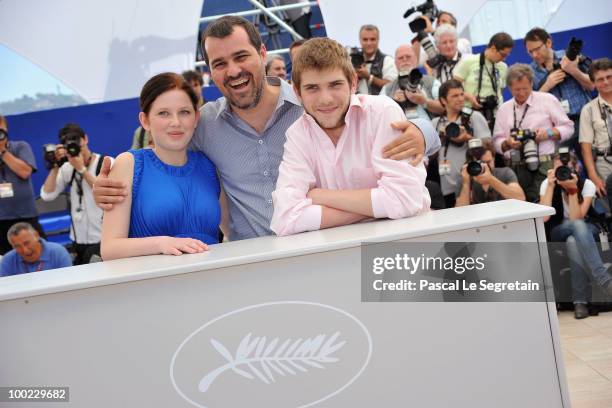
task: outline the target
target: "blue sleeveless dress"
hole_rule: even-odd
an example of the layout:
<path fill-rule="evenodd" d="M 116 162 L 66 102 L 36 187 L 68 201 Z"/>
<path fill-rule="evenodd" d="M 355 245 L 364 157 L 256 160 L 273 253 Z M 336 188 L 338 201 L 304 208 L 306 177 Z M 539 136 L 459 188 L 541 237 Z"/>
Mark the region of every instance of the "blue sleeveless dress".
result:
<path fill-rule="evenodd" d="M 134 157 L 134 167 L 131 214 L 129 237 L 134 238 L 157 236 L 185 237 L 198 239 L 208 244 L 218 243 L 218 230 L 221 213 L 219 203 L 220 185 L 215 167 L 209 159 L 201 152 L 188 151 L 187 163 L 182 166 L 172 166 L 161 161 L 151 149 L 129 150 Z"/>

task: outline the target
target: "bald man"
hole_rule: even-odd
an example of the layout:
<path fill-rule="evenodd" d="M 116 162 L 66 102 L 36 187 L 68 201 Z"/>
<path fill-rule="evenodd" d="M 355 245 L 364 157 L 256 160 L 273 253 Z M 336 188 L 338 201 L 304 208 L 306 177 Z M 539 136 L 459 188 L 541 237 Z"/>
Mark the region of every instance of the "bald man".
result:
<path fill-rule="evenodd" d="M 412 70 L 418 70 L 417 66 L 418 60 L 416 55 L 412 46 L 408 45 L 400 45 L 395 52 L 395 62 L 399 75 L 396 79 L 385 85 L 382 89 L 380 94 L 388 96 L 395 100 L 403 109 L 408 119 L 413 119 L 417 118 L 430 119 L 430 114 L 441 114 L 444 110 L 438 99 L 438 90 L 441 84 L 437 79 L 428 75 L 423 75 L 421 79 L 408 86 L 405 83 Z"/>

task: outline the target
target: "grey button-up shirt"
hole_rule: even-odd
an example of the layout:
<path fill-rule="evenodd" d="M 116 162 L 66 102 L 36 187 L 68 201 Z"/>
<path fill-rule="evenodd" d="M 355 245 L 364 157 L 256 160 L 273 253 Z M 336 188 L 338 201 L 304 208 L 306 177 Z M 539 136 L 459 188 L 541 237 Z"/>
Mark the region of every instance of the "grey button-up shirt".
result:
<path fill-rule="evenodd" d="M 228 199 L 230 214 L 230 240 L 238 240 L 274 234 L 269 227 L 273 212 L 272 193 L 275 188 L 286 139 L 285 132 L 303 113 L 303 109 L 292 88 L 289 84 L 274 77 L 267 77 L 268 84 L 281 87 L 277 105 L 263 132 L 259 134 L 249 125 L 233 113 L 225 97 L 204 105 L 201 110 L 201 118 L 192 141 L 191 148 L 204 152 L 213 162 L 217 168 Z M 440 147 L 439 137 L 429 122 L 414 120 L 413 123 L 419 127 L 425 136 L 427 155 L 435 153 Z"/>

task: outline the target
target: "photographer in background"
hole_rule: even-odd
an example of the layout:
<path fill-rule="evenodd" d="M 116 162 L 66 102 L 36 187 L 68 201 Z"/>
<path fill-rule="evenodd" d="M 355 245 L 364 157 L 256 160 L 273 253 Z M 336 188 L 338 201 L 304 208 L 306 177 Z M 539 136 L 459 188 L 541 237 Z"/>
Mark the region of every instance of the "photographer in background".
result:
<path fill-rule="evenodd" d="M 607 195 L 607 190 L 612 188 L 612 145 L 612 61 L 608 58 L 603 58 L 594 61 L 591 66 L 589 74 L 598 92 L 598 97 L 593 100 L 583 107 L 580 118 L 580 128 L 579 141 L 582 151 L 583 161 L 589 178 L 595 185 L 599 196 L 607 196 L 611 209 L 612 205 L 611 195 Z"/>
<path fill-rule="evenodd" d="M 591 60 L 580 55 L 583 41 L 573 38 L 566 50 L 556 51 L 552 49 L 552 38 L 543 28 L 534 28 L 526 34 L 524 41 L 527 51 L 533 60 L 530 65 L 534 71 L 534 90 L 551 93 L 560 101 L 565 112 L 574 123 L 575 129 L 573 137 L 564 144 L 570 147 L 581 157 L 578 141 L 579 129 L 579 116 L 582 109 L 590 100 L 594 86 L 588 74 Z"/>
<path fill-rule="evenodd" d="M 364 63 L 360 66 L 355 68 L 359 79 L 357 89 L 357 94 L 362 94 L 379 95 L 382 87 L 397 77 L 397 72 L 393 58 L 382 53 L 379 49 L 379 29 L 373 25 L 365 25 L 360 28 L 359 35 L 360 42 L 362 49 Z"/>
<path fill-rule="evenodd" d="M 5 118 L 0 115 L 0 256 L 12 249 L 7 237 L 7 233 L 12 225 L 18 222 L 26 222 L 33 226 L 41 237 L 46 238 L 38 219 L 31 179 L 32 174 L 37 168 L 33 153 L 29 144 L 24 141 L 11 141 L 8 132 L 8 124 Z"/>
<path fill-rule="evenodd" d="M 284 58 L 280 55 L 276 54 L 268 54 L 266 59 L 265 72 L 266 76 L 271 76 L 280 78 L 286 80 L 287 73 L 286 70 L 285 62 Z"/>
<path fill-rule="evenodd" d="M 528 201 L 536 203 L 539 199 L 539 191 L 542 181 L 546 179 L 548 170 L 553 167 L 552 159 L 554 153 L 560 142 L 568 140 L 574 131 L 573 123 L 567 116 L 558 100 L 551 94 L 533 91 L 533 72 L 530 66 L 526 64 L 514 64 L 509 69 L 507 75 L 507 83 L 514 98 L 502 104 L 498 111 L 493 136 L 494 145 L 497 151 L 504 154 L 507 162 L 515 172 L 521 186 L 525 192 Z"/>
<path fill-rule="evenodd" d="M 388 96 L 395 100 L 402 108 L 408 119 L 421 118 L 430 120 L 430 114 L 439 114 L 444 111 L 442 106 L 438 100 L 438 90 L 440 86 L 440 82 L 428 75 L 423 76 L 416 67 L 416 56 L 412 47 L 408 45 L 400 45 L 395 52 L 395 62 L 398 73 L 398 77 L 384 86 L 379 94 Z"/>
<path fill-rule="evenodd" d="M 443 83 L 454 78 L 454 69 L 461 60 L 465 54 L 458 50 L 458 39 L 456 30 L 453 26 L 446 24 L 442 24 L 435 30 L 434 37 L 440 54 L 443 58 L 443 61 L 434 68 L 429 67 L 425 62 L 424 66 L 429 75 L 433 76 Z"/>
<path fill-rule="evenodd" d="M 440 179 L 440 183 L 445 202 L 446 208 L 451 208 L 455 206 L 455 201 L 461 190 L 461 171 L 465 161 L 469 141 L 474 138 L 490 140 L 491 134 L 485 119 L 479 112 L 470 110 L 464 107 L 465 98 L 462 84 L 456 80 L 451 80 L 441 85 L 439 92 L 440 101 L 445 110 L 442 116 L 433 119 L 433 124 L 441 138 L 441 147 L 436 160 L 431 160 L 431 166 L 437 166 Z"/>
<path fill-rule="evenodd" d="M 588 318 L 587 295 L 588 279 L 585 269 L 590 270 L 595 282 L 603 288 L 606 294 L 612 295 L 612 277 L 602 261 L 595 240 L 600 230 L 593 224 L 588 221 L 588 213 L 596 193 L 596 187 L 590 180 L 579 178 L 576 168 L 576 158 L 569 153 L 569 147 L 560 148 L 554 159 L 554 168 L 548 170 L 547 177 L 542 183 L 540 189 L 540 204 L 553 207 L 557 210 L 554 215 L 544 218 L 550 242 L 567 242 L 567 250 L 571 266 L 572 299 L 574 304 L 575 319 Z"/>
<path fill-rule="evenodd" d="M 88 137 L 78 124 L 68 123 L 59 132 L 60 145 L 56 145 L 53 155 L 49 154 L 44 155 L 47 161 L 49 173 L 40 191 L 41 198 L 45 201 L 52 201 L 63 191 L 68 187 L 70 188 L 71 218 L 72 222 L 70 235 L 76 255 L 74 263 L 76 265 L 89 263 L 93 255 L 100 255 L 100 243 L 103 211 L 95 204 L 92 191 L 93 184 L 102 164 L 104 156 L 90 152 L 88 145 Z"/>
<path fill-rule="evenodd" d="M 514 44 L 509 34 L 501 32 L 492 36 L 487 47 L 483 53 L 464 57 L 454 70 L 455 79 L 462 81 L 465 91 L 466 105 L 476 110 L 481 111 L 487 120 L 490 130 L 494 127 L 497 108 L 503 102 L 502 89 L 506 87 L 506 79 L 507 65 L 503 62 L 511 52 Z"/>
<path fill-rule="evenodd" d="M 509 167 L 495 168 L 495 151 L 493 145 L 489 139 L 473 139 L 469 142 L 469 147 L 466 153 L 467 163 L 461 168 L 461 190 L 456 202 L 456 207 L 483 203 L 507 199 L 512 199 L 525 200 L 525 195 L 517 180 L 515 173 Z"/>

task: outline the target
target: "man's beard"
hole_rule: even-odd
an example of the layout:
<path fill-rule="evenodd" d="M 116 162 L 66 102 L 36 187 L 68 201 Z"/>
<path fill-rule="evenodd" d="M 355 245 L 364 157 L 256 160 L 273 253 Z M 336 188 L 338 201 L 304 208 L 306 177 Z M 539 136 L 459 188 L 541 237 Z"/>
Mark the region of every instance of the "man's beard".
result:
<path fill-rule="evenodd" d="M 263 75 L 258 88 L 255 84 L 254 76 L 250 75 L 250 80 L 253 84 L 253 90 L 251 94 L 252 100 L 250 103 L 241 104 L 236 100 L 232 96 L 230 92 L 228 99 L 231 105 L 239 109 L 246 110 L 251 109 L 257 106 L 261 99 L 263 92 L 265 78 Z M 229 84 L 225 84 L 227 88 L 230 89 Z"/>

